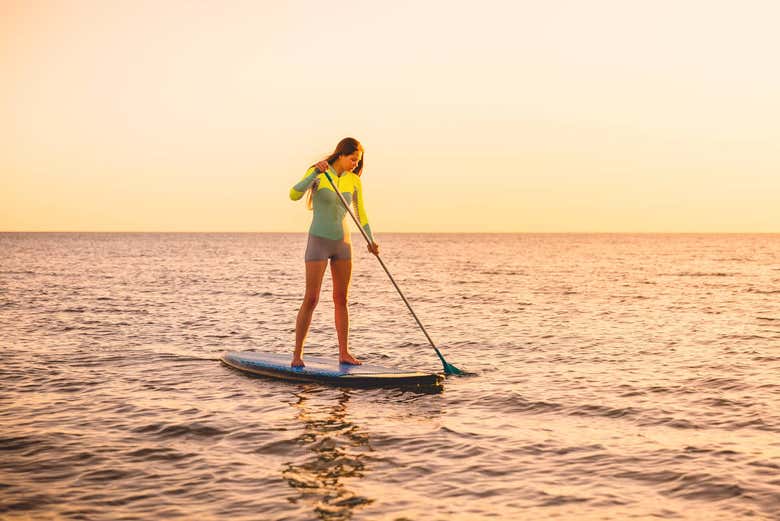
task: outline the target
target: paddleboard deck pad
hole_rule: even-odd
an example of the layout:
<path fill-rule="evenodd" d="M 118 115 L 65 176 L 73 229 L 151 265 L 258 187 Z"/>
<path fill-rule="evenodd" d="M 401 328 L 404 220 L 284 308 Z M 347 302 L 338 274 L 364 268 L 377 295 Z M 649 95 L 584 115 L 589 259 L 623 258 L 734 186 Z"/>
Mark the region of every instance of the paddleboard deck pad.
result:
<path fill-rule="evenodd" d="M 442 375 L 419 372 L 368 364 L 358 365 L 340 364 L 336 357 L 331 358 L 308 356 L 304 358 L 305 367 L 290 367 L 291 355 L 266 353 L 247 351 L 227 352 L 221 358 L 222 363 L 237 370 L 254 375 L 299 382 L 314 382 L 349 387 L 441 387 Z"/>

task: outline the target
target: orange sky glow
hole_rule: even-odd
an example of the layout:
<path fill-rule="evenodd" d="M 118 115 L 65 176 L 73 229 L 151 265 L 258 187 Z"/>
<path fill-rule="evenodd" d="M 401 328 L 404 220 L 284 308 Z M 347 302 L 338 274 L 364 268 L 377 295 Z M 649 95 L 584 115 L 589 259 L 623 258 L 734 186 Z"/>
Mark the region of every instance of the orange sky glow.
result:
<path fill-rule="evenodd" d="M 3 1 L 0 11 L 0 231 L 306 231 L 310 216 L 302 202 L 293 203 L 286 194 L 309 166 L 327 154 L 343 136 L 357 137 L 365 146 L 364 190 L 373 230 L 384 232 L 780 232 L 780 69 L 777 65 L 779 3 L 767 1 L 594 2 L 308 1 L 51 1 Z"/>

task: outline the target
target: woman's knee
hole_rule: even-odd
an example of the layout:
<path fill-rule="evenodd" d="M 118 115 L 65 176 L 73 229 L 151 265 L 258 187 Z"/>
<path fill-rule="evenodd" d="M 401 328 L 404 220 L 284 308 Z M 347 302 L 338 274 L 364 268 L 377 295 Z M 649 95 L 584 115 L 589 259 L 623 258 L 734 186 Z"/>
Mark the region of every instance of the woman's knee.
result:
<path fill-rule="evenodd" d="M 333 300 L 335 305 L 346 306 L 348 299 L 348 292 L 340 291 L 333 291 Z"/>
<path fill-rule="evenodd" d="M 311 294 L 305 294 L 303 301 L 303 307 L 311 309 L 315 308 L 319 300 L 319 295 L 315 293 Z"/>

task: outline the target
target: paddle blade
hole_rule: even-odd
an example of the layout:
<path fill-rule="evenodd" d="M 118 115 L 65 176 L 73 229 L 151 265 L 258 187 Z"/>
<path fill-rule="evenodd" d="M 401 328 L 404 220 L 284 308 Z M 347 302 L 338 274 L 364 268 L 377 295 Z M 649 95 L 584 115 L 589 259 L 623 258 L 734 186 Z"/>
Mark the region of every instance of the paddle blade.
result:
<path fill-rule="evenodd" d="M 441 353 L 431 340 L 431 344 L 443 365 L 445 375 L 463 375 L 470 374 L 459 369 L 446 361 Z M 428 337 L 428 338 L 430 342 L 430 337 Z"/>
<path fill-rule="evenodd" d="M 444 369 L 444 373 L 447 375 L 464 375 L 467 373 L 450 364 L 446 362 L 443 362 Z"/>

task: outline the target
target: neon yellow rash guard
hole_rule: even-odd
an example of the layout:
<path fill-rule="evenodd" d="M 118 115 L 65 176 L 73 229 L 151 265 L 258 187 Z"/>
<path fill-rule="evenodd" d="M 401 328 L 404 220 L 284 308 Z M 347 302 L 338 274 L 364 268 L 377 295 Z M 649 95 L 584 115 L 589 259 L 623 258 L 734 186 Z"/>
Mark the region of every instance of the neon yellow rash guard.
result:
<path fill-rule="evenodd" d="M 350 241 L 350 231 L 346 217 L 346 209 L 338 197 L 324 173 L 320 173 L 315 167 L 310 167 L 300 181 L 291 188 L 289 197 L 293 200 L 299 200 L 310 186 L 313 191 L 312 203 L 313 207 L 313 217 L 309 233 L 316 236 L 334 240 Z M 330 165 L 328 170 L 331 178 L 348 203 L 352 205 L 360 224 L 373 243 L 374 240 L 364 206 L 361 177 L 350 171 L 345 171 L 339 177 Z"/>

